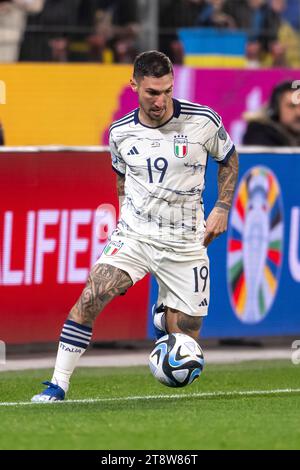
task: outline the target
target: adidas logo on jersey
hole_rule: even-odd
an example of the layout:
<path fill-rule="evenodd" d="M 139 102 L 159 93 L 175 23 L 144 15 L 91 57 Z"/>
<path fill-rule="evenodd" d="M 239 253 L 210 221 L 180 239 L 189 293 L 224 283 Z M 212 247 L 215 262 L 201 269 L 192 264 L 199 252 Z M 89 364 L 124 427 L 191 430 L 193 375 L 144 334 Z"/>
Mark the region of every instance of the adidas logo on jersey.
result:
<path fill-rule="evenodd" d="M 133 146 L 129 152 L 128 151 L 127 155 L 138 155 L 139 153 L 135 146 Z"/>
<path fill-rule="evenodd" d="M 198 305 L 200 306 L 204 306 L 202 307 L 207 306 L 208 306 L 207 300 L 205 297 L 204 300 Z"/>

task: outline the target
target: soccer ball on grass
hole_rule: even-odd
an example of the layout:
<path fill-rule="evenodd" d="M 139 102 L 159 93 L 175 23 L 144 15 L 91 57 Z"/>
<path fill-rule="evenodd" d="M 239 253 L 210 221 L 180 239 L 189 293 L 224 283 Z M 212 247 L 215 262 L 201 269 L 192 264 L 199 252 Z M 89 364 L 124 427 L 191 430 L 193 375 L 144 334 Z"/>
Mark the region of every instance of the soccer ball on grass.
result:
<path fill-rule="evenodd" d="M 172 387 L 183 387 L 193 382 L 201 374 L 204 364 L 204 359 L 203 352 L 200 346 L 194 339 L 187 335 L 179 333 L 173 333 L 162 337 L 156 342 L 154 348 L 149 356 L 149 367 L 154 377 L 163 384 Z"/>

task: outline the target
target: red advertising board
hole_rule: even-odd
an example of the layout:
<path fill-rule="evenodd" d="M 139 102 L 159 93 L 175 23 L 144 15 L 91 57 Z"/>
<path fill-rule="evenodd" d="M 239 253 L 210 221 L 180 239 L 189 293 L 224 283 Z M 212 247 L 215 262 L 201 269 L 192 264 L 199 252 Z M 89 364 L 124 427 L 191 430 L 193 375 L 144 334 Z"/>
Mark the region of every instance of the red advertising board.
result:
<path fill-rule="evenodd" d="M 15 152 L 11 150 L 0 153 L 0 190 L 1 194 L 0 217 L 0 339 L 8 344 L 57 341 L 62 324 L 85 284 L 90 269 L 103 250 L 109 233 L 114 229 L 118 214 L 118 205 L 115 176 L 112 170 L 108 151 L 68 150 L 55 151 L 34 149 Z M 126 295 L 113 300 L 98 317 L 94 331 L 93 340 L 105 341 L 131 339 L 142 339 L 146 337 L 149 279 L 145 278 L 129 290 Z"/>

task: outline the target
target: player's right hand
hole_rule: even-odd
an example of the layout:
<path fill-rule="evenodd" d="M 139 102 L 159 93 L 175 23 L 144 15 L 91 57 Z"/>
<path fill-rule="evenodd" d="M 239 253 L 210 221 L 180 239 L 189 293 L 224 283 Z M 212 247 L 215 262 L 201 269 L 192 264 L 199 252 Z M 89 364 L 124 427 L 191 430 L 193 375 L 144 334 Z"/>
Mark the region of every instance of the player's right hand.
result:
<path fill-rule="evenodd" d="M 225 209 L 218 207 L 214 207 L 207 219 L 206 224 L 206 230 L 204 236 L 204 246 L 206 247 L 217 237 L 223 233 L 227 230 L 228 218 L 229 211 Z"/>

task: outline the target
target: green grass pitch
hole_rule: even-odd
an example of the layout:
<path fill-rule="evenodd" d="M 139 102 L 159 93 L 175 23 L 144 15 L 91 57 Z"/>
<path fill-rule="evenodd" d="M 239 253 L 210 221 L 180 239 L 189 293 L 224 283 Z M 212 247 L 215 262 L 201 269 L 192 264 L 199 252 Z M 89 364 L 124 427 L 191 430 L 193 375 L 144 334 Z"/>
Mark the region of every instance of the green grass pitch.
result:
<path fill-rule="evenodd" d="M 151 375 L 147 367 L 113 368 L 94 368 L 76 369 L 68 399 L 80 401 L 49 404 L 22 404 L 15 406 L 0 406 L 0 449 L 94 449 L 151 450 L 250 449 L 300 449 L 300 443 L 300 368 L 287 361 L 266 361 L 262 362 L 249 362 L 232 365 L 207 365 L 199 380 L 190 386 L 182 389 L 172 389 L 159 384 Z M 11 372 L 0 373 L 0 402 L 26 402 L 41 389 L 40 381 L 51 378 L 51 370 Z M 256 393 L 260 391 L 270 391 L 271 393 Z M 96 401 L 85 402 L 88 398 Z"/>

